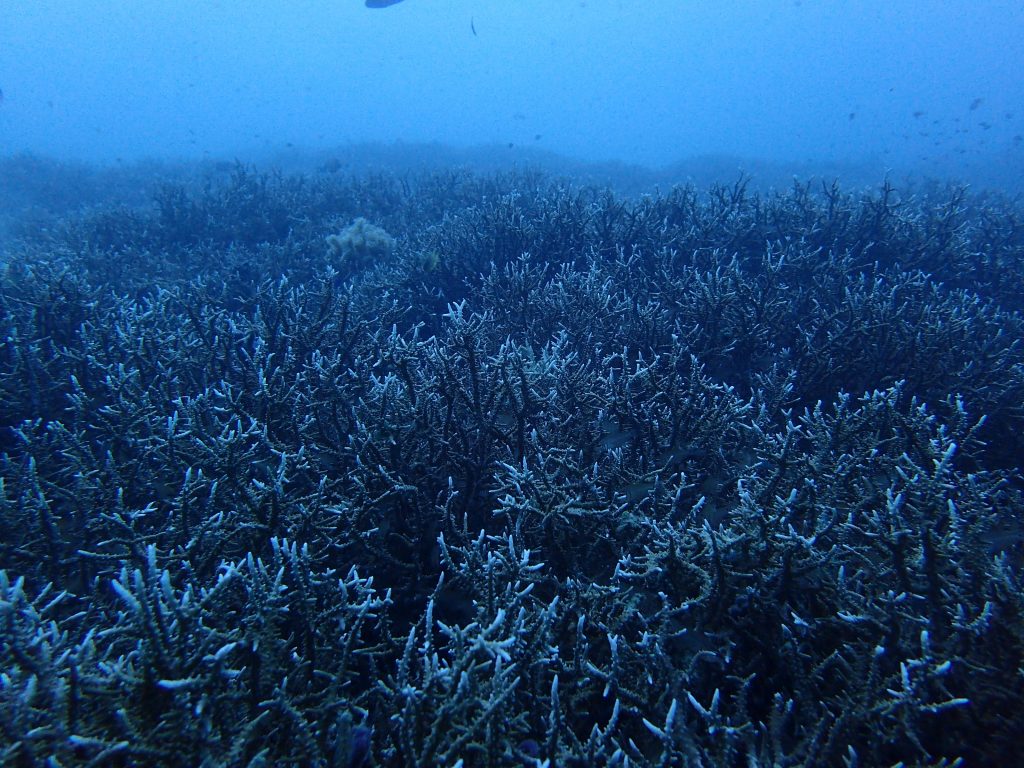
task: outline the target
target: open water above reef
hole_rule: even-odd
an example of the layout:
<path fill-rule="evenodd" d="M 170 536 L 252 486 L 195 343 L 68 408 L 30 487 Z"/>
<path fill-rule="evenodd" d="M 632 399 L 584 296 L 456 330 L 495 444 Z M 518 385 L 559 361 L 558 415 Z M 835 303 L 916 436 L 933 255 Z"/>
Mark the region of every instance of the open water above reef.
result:
<path fill-rule="evenodd" d="M 240 164 L 93 169 L 19 156 L 3 161 L 4 250 L 0 303 L 0 762 L 6 765 L 317 766 L 756 766 L 1009 764 L 1023 728 L 1022 463 L 1024 452 L 1024 226 L 1019 203 L 996 194 L 937 184 L 798 182 L 769 190 L 748 179 L 658 188 L 610 168 L 567 179 L 533 170 L 373 169 L 352 160 L 266 174 Z"/>

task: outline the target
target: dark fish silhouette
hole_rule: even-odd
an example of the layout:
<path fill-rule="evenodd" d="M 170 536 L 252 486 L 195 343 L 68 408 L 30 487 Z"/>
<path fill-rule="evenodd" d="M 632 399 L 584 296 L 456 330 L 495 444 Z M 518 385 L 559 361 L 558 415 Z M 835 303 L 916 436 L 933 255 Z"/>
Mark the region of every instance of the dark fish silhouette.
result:
<path fill-rule="evenodd" d="M 401 0 L 365 0 L 365 6 L 369 8 L 384 8 L 401 2 Z"/>

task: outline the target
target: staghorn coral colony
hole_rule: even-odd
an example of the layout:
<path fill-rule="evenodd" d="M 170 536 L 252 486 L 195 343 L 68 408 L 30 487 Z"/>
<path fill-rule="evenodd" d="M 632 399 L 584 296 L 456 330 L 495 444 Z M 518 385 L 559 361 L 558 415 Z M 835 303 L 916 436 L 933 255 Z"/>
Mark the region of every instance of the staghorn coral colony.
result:
<path fill-rule="evenodd" d="M 1024 224 L 1016 204 L 954 188 L 903 194 L 888 185 L 863 193 L 810 184 L 758 195 L 742 183 L 631 199 L 534 175 L 264 176 L 240 167 L 224 185 L 166 185 L 148 208 L 96 208 L 23 230 L 8 244 L 0 294 L 0 765 L 17 766 L 921 766 L 1012 764 L 1024 726 L 1023 458 L 1024 454 Z M 339 258 L 324 239 L 352 220 L 388 242 L 375 258 Z"/>

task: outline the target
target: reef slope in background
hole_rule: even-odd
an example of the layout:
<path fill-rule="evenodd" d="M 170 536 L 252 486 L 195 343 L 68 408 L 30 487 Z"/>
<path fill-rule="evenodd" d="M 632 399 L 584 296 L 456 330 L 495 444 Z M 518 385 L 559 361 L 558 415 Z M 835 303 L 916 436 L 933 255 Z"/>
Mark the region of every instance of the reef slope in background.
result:
<path fill-rule="evenodd" d="M 1016 203 L 955 188 L 846 190 L 820 182 L 758 193 L 744 182 L 629 197 L 532 173 L 259 173 L 243 167 L 170 175 L 148 196 L 138 194 L 147 174 L 120 175 L 124 195 L 80 169 L 24 158 L 6 161 L 48 194 L 26 195 L 9 218 L 0 291 L 0 755 L 3 765 L 406 766 L 642 766 L 995 765 L 1015 754 L 1024 722 L 1021 458 L 1024 454 L 1024 226 Z"/>

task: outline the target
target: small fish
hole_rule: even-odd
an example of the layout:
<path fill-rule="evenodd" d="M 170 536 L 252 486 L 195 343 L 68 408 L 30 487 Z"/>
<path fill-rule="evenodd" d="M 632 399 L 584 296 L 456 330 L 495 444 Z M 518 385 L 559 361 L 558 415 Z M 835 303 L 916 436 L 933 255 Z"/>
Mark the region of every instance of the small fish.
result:
<path fill-rule="evenodd" d="M 970 111 L 974 111 L 978 109 L 983 103 L 984 99 L 980 98 L 974 98 L 970 104 L 969 109 Z"/>
<path fill-rule="evenodd" d="M 401 0 L 365 0 L 365 6 L 368 8 L 384 8 L 401 2 Z"/>
<path fill-rule="evenodd" d="M 609 451 L 629 445 L 639 434 L 637 430 L 633 429 L 620 429 L 616 423 L 609 419 L 601 421 L 600 426 L 603 434 L 600 443 L 602 448 Z"/>
<path fill-rule="evenodd" d="M 622 494 L 628 502 L 635 504 L 645 499 L 658 485 L 658 481 L 656 477 L 655 478 L 643 480 L 629 484 L 622 489 Z"/>

